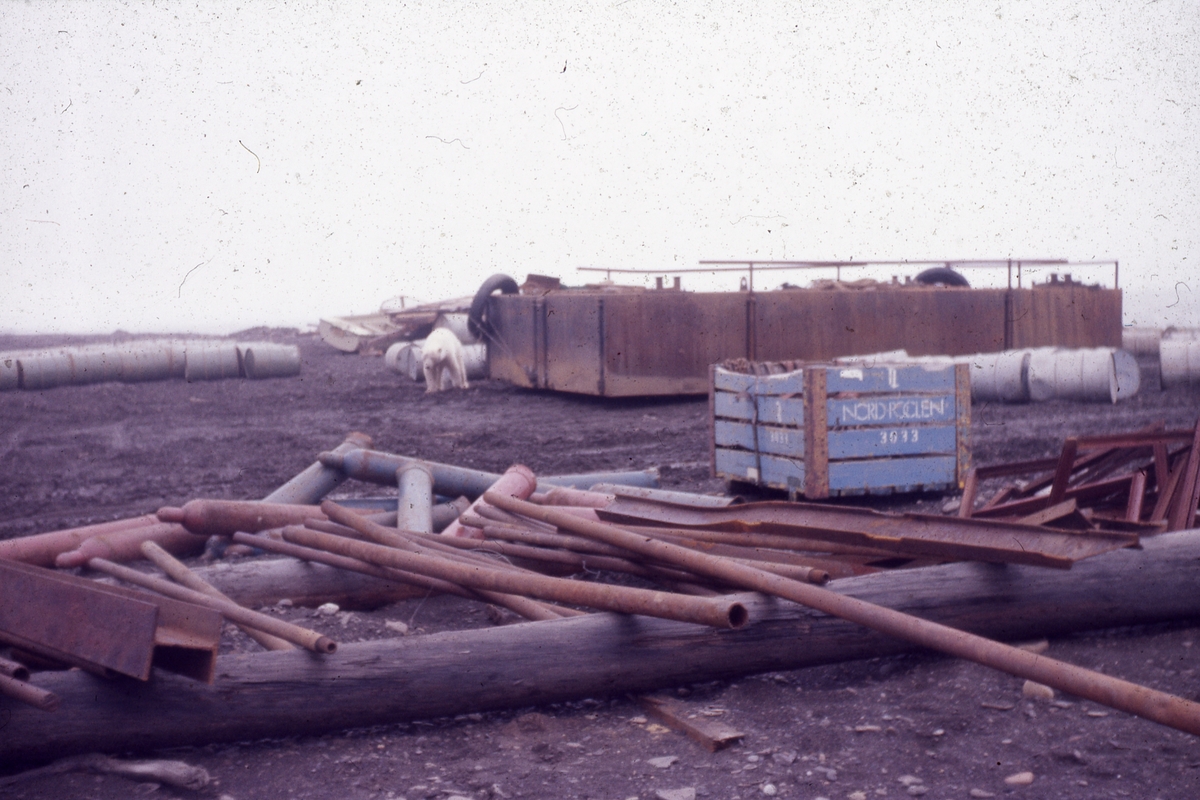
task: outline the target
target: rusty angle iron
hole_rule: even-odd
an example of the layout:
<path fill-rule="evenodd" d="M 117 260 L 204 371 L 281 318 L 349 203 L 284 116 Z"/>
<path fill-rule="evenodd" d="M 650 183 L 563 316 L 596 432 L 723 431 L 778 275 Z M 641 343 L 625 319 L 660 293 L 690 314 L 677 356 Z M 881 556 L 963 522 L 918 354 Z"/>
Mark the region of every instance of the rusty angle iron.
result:
<path fill-rule="evenodd" d="M 20 563 L 0 560 L 0 642 L 45 658 L 73 665 L 106 677 L 118 674 L 148 681 L 153 665 L 207 683 L 213 682 L 222 622 L 220 613 L 198 605 L 113 586 Z"/>
<path fill-rule="evenodd" d="M 596 510 L 601 518 L 616 523 L 648 522 L 675 526 L 802 535 L 809 538 L 875 548 L 905 556 L 1024 564 L 1068 569 L 1075 561 L 1139 543 L 1136 534 L 1101 532 L 1061 532 L 1030 525 L 972 518 L 950 518 L 926 514 L 878 512 L 873 510 L 806 503 L 758 502 L 717 509 L 688 508 L 618 496 L 607 508 Z"/>

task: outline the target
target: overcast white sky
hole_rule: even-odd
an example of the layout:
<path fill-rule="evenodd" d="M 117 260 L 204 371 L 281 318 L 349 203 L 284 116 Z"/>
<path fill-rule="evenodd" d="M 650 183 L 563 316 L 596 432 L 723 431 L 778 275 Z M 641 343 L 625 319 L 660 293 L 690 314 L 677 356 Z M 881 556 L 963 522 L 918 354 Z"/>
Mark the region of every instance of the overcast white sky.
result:
<path fill-rule="evenodd" d="M 797 2 L 421 3 L 193 3 L 41 2 L 0 2 L 0 330 L 26 332 L 187 331 L 225 333 L 260 324 L 302 326 L 324 316 L 371 312 L 399 293 L 428 300 L 472 294 L 486 275 L 538 272 L 582 284 L 577 265 L 663 269 L 695 266 L 699 259 L 892 259 L 1049 257 L 1120 260 L 1126 324 L 1200 325 L 1200 4 L 1192 2 Z M 685 275 L 684 286 L 735 289 L 736 276 L 709 283 Z M 1111 269 L 1081 276 L 1111 284 Z"/>

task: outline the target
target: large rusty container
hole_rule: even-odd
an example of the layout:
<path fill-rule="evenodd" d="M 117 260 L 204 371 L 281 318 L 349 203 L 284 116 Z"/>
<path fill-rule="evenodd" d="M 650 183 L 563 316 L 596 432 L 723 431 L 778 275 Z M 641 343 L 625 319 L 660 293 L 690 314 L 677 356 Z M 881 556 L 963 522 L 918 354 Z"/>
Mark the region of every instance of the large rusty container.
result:
<path fill-rule="evenodd" d="M 1058 283 L 1026 289 L 976 289 L 904 286 L 869 290 L 786 289 L 768 292 L 697 293 L 672 290 L 608 289 L 556 290 L 537 295 L 493 295 L 487 302 L 489 375 L 521 386 L 603 396 L 627 396 L 708 393 L 708 365 L 728 359 L 828 361 L 838 357 L 903 349 L 912 355 L 961 355 L 1042 346 L 1077 347 L 1119 347 L 1121 342 L 1121 290 Z"/>

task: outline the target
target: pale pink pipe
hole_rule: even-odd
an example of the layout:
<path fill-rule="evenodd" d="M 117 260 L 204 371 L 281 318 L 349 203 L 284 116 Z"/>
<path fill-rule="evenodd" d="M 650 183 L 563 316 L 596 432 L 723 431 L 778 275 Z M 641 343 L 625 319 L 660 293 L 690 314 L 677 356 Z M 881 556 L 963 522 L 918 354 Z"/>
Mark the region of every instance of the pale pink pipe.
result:
<path fill-rule="evenodd" d="M 510 467 L 492 486 L 490 490 L 520 499 L 525 500 L 534 492 L 537 482 L 535 474 L 527 467 L 518 464 Z M 456 518 L 440 535 L 453 536 L 481 539 L 485 537 L 480 529 L 462 525 Z M 475 500 L 467 511 L 473 510 L 483 502 L 482 497 Z"/>

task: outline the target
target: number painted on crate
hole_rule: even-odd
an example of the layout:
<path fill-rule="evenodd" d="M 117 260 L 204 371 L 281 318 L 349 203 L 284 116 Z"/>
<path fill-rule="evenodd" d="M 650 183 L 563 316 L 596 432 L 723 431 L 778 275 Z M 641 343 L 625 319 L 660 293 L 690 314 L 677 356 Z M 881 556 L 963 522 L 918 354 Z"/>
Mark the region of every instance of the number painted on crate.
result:
<path fill-rule="evenodd" d="M 900 430 L 889 430 L 880 431 L 880 444 L 883 445 L 912 442 L 915 443 L 919 441 L 919 429 L 902 429 Z"/>

